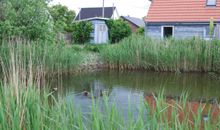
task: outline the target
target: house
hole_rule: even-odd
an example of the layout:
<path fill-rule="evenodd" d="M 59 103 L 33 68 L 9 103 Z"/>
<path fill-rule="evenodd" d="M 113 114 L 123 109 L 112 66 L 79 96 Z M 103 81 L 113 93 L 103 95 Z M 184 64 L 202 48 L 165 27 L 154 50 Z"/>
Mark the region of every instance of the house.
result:
<path fill-rule="evenodd" d="M 96 44 L 107 43 L 109 39 L 108 34 L 108 28 L 106 24 L 106 21 L 110 19 L 114 19 L 118 17 L 118 13 L 116 7 L 103 7 L 105 8 L 99 7 L 96 7 L 92 8 L 81 8 L 78 14 L 75 18 L 74 20 L 77 21 L 90 21 L 93 25 L 94 30 L 93 31 L 91 34 L 91 38 L 90 42 Z"/>
<path fill-rule="evenodd" d="M 151 0 L 151 4 L 147 15 L 145 18 L 145 31 L 146 35 L 156 38 L 162 38 L 171 36 L 177 38 L 182 38 L 199 37 L 205 39 L 206 39 L 210 38 L 209 34 L 210 30 L 209 23 L 210 25 L 210 19 L 213 19 L 214 23 L 214 30 L 213 37 L 218 37 L 219 39 L 220 31 L 220 0 Z"/>
<path fill-rule="evenodd" d="M 121 16 L 121 20 L 122 18 L 123 20 L 128 22 L 131 28 L 132 32 L 136 32 L 138 28 L 144 27 L 145 25 L 144 20 L 143 20 L 139 18 L 132 17 L 128 16 Z"/>

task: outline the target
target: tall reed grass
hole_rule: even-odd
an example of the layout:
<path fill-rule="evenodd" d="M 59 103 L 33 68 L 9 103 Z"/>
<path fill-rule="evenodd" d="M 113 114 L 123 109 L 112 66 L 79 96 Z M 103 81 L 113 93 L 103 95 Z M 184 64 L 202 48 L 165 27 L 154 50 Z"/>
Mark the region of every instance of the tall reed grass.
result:
<path fill-rule="evenodd" d="M 106 64 L 111 68 L 128 69 L 143 69 L 159 71 L 206 71 L 204 72 L 211 71 L 216 71 L 220 72 L 220 41 L 215 40 L 211 41 L 205 41 L 197 38 L 181 40 L 171 39 L 160 40 L 152 39 L 144 36 L 134 35 L 128 38 L 127 38 L 115 45 L 107 47 L 101 51 L 101 55 Z"/>
<path fill-rule="evenodd" d="M 32 65 L 32 69 L 42 69 L 42 72 L 49 74 L 60 72 L 67 72 L 76 71 L 82 63 L 84 59 L 85 55 L 79 51 L 78 51 L 72 46 L 57 44 L 46 43 L 41 41 L 31 41 L 19 40 L 16 40 L 12 41 L 4 41 L 0 46 L 0 54 L 1 62 L 6 66 L 5 68 L 11 64 L 9 60 L 12 56 L 15 60 L 16 64 L 21 64 L 25 67 L 27 68 L 29 66 L 30 60 Z"/>
<path fill-rule="evenodd" d="M 138 110 L 137 118 L 135 118 L 131 110 L 125 113 L 118 108 L 115 104 L 110 104 L 107 97 L 98 101 L 95 99 L 92 100 L 93 103 L 89 112 L 84 114 L 80 107 L 75 107 L 73 103 L 67 102 L 62 99 L 57 99 L 53 98 L 52 94 L 47 92 L 48 91 L 41 92 L 33 86 L 28 87 L 19 85 L 19 90 L 18 97 L 14 96 L 14 86 L 4 85 L 2 83 L 0 91 L 0 130 L 42 130 L 40 129 L 48 130 L 94 130 L 158 130 L 162 129 L 189 130 L 210 130 L 219 129 L 220 123 L 219 113 L 212 113 L 218 108 L 207 105 L 197 103 L 196 110 L 193 104 L 187 102 L 187 98 L 184 94 L 181 100 L 176 100 L 169 101 L 161 94 L 151 100 L 146 100 L 145 105 L 137 106 Z M 101 104 L 99 101 L 105 102 Z M 147 112 L 147 116 L 143 113 Z M 204 115 L 204 110 L 207 113 Z"/>

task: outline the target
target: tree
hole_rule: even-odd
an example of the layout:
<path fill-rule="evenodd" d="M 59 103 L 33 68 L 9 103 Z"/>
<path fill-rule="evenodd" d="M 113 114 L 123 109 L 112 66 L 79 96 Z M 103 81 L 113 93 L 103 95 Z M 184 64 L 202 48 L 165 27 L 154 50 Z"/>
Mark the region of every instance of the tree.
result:
<path fill-rule="evenodd" d="M 107 21 L 107 25 L 109 30 L 109 38 L 112 43 L 114 43 L 118 42 L 124 38 L 130 36 L 132 32 L 131 33 L 131 29 L 128 23 L 127 22 L 120 19 L 116 20 L 111 20 Z"/>
<path fill-rule="evenodd" d="M 47 8 L 47 4 L 45 0 L 1 0 L 0 3 L 0 11 L 1 9 L 0 17 L 1 21 L 0 22 L 0 39 L 4 38 L 13 37 L 21 37 L 26 38 L 32 40 L 40 39 L 44 40 L 48 40 L 53 38 L 53 24 L 48 11 Z"/>
<path fill-rule="evenodd" d="M 53 19 L 55 27 L 54 29 L 58 32 L 63 31 L 70 32 L 74 31 L 72 29 L 72 23 L 75 16 L 75 11 L 70 10 L 65 6 L 58 4 L 60 5 L 54 5 L 56 6 L 49 7 L 49 11 Z"/>
<path fill-rule="evenodd" d="M 90 35 L 93 30 L 93 27 L 91 22 L 86 21 L 82 21 L 80 22 L 74 23 L 73 28 L 73 39 L 75 43 L 78 43 L 83 44 L 90 41 L 91 36 Z"/>

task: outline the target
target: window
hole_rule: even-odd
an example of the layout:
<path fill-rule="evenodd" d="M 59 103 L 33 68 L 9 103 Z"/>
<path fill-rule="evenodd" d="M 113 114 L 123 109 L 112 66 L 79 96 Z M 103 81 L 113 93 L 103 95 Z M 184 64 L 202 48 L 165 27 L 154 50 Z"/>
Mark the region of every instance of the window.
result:
<path fill-rule="evenodd" d="M 166 26 L 162 28 L 163 30 L 163 38 L 166 38 L 174 36 L 173 35 L 173 27 L 172 26 L 168 27 L 170 26 Z"/>
<path fill-rule="evenodd" d="M 207 0 L 207 6 L 216 6 L 216 0 Z"/>

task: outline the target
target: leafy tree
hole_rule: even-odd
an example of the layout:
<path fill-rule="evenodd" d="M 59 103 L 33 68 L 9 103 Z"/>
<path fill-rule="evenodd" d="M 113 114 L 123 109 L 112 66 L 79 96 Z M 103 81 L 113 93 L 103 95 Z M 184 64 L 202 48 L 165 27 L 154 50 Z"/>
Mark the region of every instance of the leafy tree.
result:
<path fill-rule="evenodd" d="M 127 22 L 120 19 L 116 20 L 111 20 L 107 21 L 107 25 L 109 29 L 109 38 L 112 43 L 114 43 L 118 42 L 124 38 L 129 36 L 129 34 L 130 36 L 132 32 L 130 27 L 128 23 Z"/>
<path fill-rule="evenodd" d="M 53 24 L 48 11 L 47 8 L 47 1 L 43 0 L 1 0 L 0 3 L 0 39 L 9 37 L 20 37 L 27 38 L 31 40 L 41 39 L 44 40 L 48 40 L 53 38 L 53 32 L 52 28 Z"/>
<path fill-rule="evenodd" d="M 74 31 L 71 29 L 73 28 L 72 25 L 73 20 L 75 16 L 75 11 L 70 10 L 65 6 L 58 4 L 60 5 L 54 5 L 56 6 L 49 7 L 49 11 L 53 19 L 54 23 L 55 27 L 54 25 L 56 31 L 62 31 L 60 32 L 65 31 L 70 32 Z"/>
<path fill-rule="evenodd" d="M 74 23 L 73 28 L 73 38 L 74 42 L 78 43 L 83 44 L 90 41 L 90 37 L 91 39 L 90 35 L 93 30 L 93 27 L 91 22 L 86 21 L 82 21 L 80 22 Z"/>

